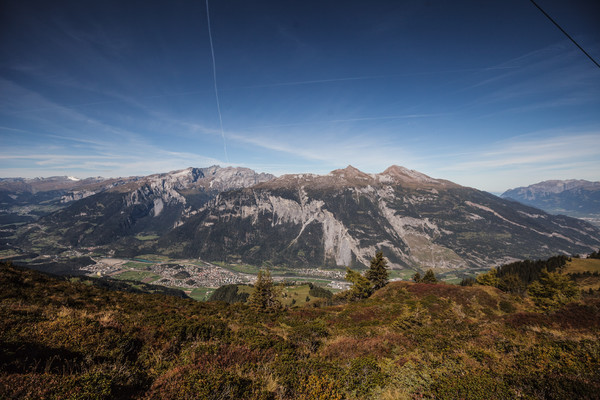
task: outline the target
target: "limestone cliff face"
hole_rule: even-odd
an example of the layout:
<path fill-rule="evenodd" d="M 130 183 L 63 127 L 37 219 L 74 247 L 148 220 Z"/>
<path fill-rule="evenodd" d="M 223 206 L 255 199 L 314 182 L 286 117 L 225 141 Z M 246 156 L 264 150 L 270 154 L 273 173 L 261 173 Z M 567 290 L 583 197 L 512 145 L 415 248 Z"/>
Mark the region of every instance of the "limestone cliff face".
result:
<path fill-rule="evenodd" d="M 61 196 L 60 201 L 60 203 L 69 203 L 78 200 L 80 200 L 93 195 L 97 193 L 96 192 L 89 190 L 76 190 L 69 192 Z"/>
<path fill-rule="evenodd" d="M 247 168 L 241 168 L 212 166 L 207 168 L 189 168 L 163 174 L 151 175 L 141 180 L 135 189 L 129 193 L 125 200 L 126 206 L 141 204 L 149 204 L 150 213 L 154 216 L 159 216 L 165 207 L 176 205 L 186 206 L 186 198 L 182 193 L 202 192 L 215 194 L 233 189 L 248 187 L 258 183 L 267 181 L 275 177 L 269 174 L 258 173 Z M 192 212 L 191 208 L 187 207 L 184 216 Z"/>
<path fill-rule="evenodd" d="M 489 194 L 430 177 L 401 167 L 394 166 L 379 174 L 365 174 L 351 167 L 322 176 L 306 174 L 286 175 L 252 187 L 220 194 L 160 242 L 165 250 L 216 260 L 238 261 L 259 264 L 266 261 L 294 266 L 366 266 L 376 251 L 383 250 L 393 268 L 442 268 L 457 269 L 489 266 L 515 258 L 538 257 L 560 253 L 584 252 L 600 245 L 598 231 L 584 222 L 564 217 L 554 217 L 540 211 L 514 204 Z"/>

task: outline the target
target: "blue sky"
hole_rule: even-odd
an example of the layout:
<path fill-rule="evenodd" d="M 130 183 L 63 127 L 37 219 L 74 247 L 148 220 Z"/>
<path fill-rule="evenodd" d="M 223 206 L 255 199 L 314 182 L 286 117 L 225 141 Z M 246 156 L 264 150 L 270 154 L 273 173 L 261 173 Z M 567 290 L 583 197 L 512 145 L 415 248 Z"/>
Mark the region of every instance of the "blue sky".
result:
<path fill-rule="evenodd" d="M 259 1 L 210 0 L 209 7 L 216 71 L 213 66 L 205 1 L 52 1 L 10 0 L 2 3 L 0 17 L 0 177 L 69 175 L 81 177 L 143 175 L 195 166 L 234 165 L 272 173 L 325 173 L 350 164 L 372 174 L 396 164 L 465 185 L 496 192 L 549 179 L 576 179 L 600 180 L 600 70 L 528 1 Z M 594 1 L 537 0 L 595 59 L 600 61 L 600 5 Z M 214 84 L 214 71 L 216 76 L 223 131 L 220 126 Z"/>

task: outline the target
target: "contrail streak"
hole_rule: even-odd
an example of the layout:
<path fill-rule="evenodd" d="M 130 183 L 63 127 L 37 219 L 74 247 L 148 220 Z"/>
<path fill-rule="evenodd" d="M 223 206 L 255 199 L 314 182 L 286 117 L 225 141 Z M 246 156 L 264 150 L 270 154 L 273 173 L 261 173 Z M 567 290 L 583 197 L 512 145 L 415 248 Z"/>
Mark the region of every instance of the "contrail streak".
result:
<path fill-rule="evenodd" d="M 268 84 L 256 85 L 242 87 L 247 89 L 268 87 L 291 86 L 312 84 L 345 81 L 363 80 L 384 78 L 387 77 L 383 75 L 381 76 L 365 76 L 357 77 L 337 78 L 314 80 L 299 81 L 287 82 L 283 82 Z"/>
<path fill-rule="evenodd" d="M 425 71 L 412 73 L 380 75 L 372 75 L 338 78 L 334 78 L 314 80 L 283 82 L 247 86 L 241 87 L 245 89 L 266 88 L 271 87 L 294 86 L 315 84 L 348 81 L 373 80 L 379 79 L 409 77 L 427 75 L 434 75 L 464 72 L 478 72 L 519 68 L 512 66 L 501 67 L 471 68 L 435 71 Z"/>
<path fill-rule="evenodd" d="M 226 138 L 224 132 L 222 120 L 222 116 L 220 106 L 217 83 L 216 66 L 212 35 L 210 21 L 209 2 L 206 0 L 207 22 L 211 52 L 213 69 L 214 87 L 216 99 L 217 108 L 219 120 L 221 133 L 223 141 L 224 152 L 225 154 L 226 160 L 229 164 L 229 159 L 227 151 Z"/>
<path fill-rule="evenodd" d="M 291 123 L 287 124 L 267 125 L 255 126 L 251 128 L 272 128 L 293 126 L 297 126 L 312 125 L 324 123 L 332 123 L 355 122 L 366 121 L 389 120 L 403 119 L 422 118 L 426 118 L 443 116 L 450 115 L 447 113 L 439 113 L 435 114 L 412 114 L 391 116 L 371 117 L 363 117 L 344 119 L 340 119 L 320 120 L 303 122 Z"/>

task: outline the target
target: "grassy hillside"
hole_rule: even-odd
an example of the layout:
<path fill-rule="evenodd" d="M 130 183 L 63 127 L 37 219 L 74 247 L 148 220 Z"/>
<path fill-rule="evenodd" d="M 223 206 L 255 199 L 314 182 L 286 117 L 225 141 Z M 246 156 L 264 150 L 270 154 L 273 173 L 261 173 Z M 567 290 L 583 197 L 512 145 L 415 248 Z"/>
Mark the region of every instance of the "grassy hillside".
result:
<path fill-rule="evenodd" d="M 600 259 L 592 259 L 572 258 L 567 264 L 562 272 L 566 274 L 570 274 L 578 285 L 585 290 L 600 290 Z"/>
<path fill-rule="evenodd" d="M 565 267 L 564 273 L 595 272 L 600 272 L 600 259 L 593 259 L 589 258 L 585 259 L 581 258 L 572 258 L 567 264 L 566 269 Z"/>
<path fill-rule="evenodd" d="M 207 303 L 157 294 L 139 294 L 109 291 L 83 283 L 63 280 L 1 264 L 0 275 L 0 398 L 95 399 L 444 399 L 595 399 L 600 391 L 600 299 L 591 295 L 551 313 L 540 314 L 528 300 L 504 293 L 492 287 L 464 287 L 442 284 L 391 283 L 366 300 L 341 305 L 317 307 L 313 304 L 274 313 L 260 313 L 243 304 Z"/>

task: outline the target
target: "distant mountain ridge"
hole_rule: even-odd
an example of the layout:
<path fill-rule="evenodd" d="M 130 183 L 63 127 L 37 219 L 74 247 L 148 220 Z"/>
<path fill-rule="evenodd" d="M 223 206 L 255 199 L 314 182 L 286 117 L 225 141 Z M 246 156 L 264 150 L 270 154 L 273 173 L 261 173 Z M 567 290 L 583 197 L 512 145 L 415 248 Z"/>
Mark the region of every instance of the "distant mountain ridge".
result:
<path fill-rule="evenodd" d="M 32 193 L 57 190 L 71 190 L 75 188 L 101 182 L 107 180 L 106 178 L 98 177 L 93 177 L 82 179 L 66 176 L 53 176 L 45 178 L 40 177 L 36 178 L 0 178 L 0 191 L 6 191 Z"/>
<path fill-rule="evenodd" d="M 37 251 L 49 251 L 56 246 L 66 248 L 109 245 L 114 242 L 123 239 L 123 246 L 129 246 L 128 240 L 133 242 L 133 248 L 136 248 L 134 236 L 143 232 L 158 236 L 182 223 L 182 219 L 219 193 L 273 179 L 273 175 L 255 172 L 246 168 L 241 168 L 212 166 L 207 168 L 190 168 L 142 177 L 125 178 L 108 187 L 103 187 L 95 193 L 73 200 L 67 207 L 42 217 L 19 233 L 19 245 Z"/>
<path fill-rule="evenodd" d="M 528 257 L 542 257 L 547 254 L 585 252 L 600 244 L 599 230 L 583 222 L 569 218 L 552 216 L 535 209 L 504 200 L 490 194 L 431 177 L 403 167 L 393 166 L 379 174 L 366 174 L 350 166 L 326 175 L 301 174 L 287 175 L 250 187 L 221 194 L 201 208 L 183 224 L 158 240 L 158 249 L 168 254 L 234 262 L 285 264 L 289 266 L 313 265 L 338 266 L 342 265 L 365 266 L 376 251 L 382 249 L 394 268 L 475 268 Z"/>
<path fill-rule="evenodd" d="M 243 168 L 213 168 L 191 168 L 122 181 L 115 186 L 70 203 L 65 207 L 19 229 L 15 245 L 24 250 L 48 254 L 68 250 L 91 251 L 128 257 L 144 254 L 163 254 L 175 257 L 199 257 L 205 260 L 258 265 L 284 265 L 290 267 L 365 267 L 376 251 L 382 250 L 393 268 L 424 269 L 428 268 L 449 269 L 483 268 L 517 259 L 545 257 L 556 254 L 588 253 L 600 247 L 600 231 L 585 222 L 563 216 L 552 216 L 540 210 L 399 166 L 392 166 L 378 174 L 367 174 L 351 166 L 324 175 L 296 174 L 277 177 Z"/>
<path fill-rule="evenodd" d="M 61 209 L 65 207 L 70 203 L 126 183 L 138 179 L 138 177 L 120 178 L 108 178 L 97 177 L 80 179 L 64 176 L 56 176 L 45 178 L 0 178 L 0 224 L 3 228 L 1 232 L 6 232 L 6 236 L 11 236 L 14 232 L 15 224 L 29 223 L 35 221 L 42 216 Z"/>
<path fill-rule="evenodd" d="M 525 187 L 520 187 L 508 190 L 501 195 L 501 197 L 512 199 L 524 204 L 539 208 L 553 214 L 562 214 L 583 219 L 600 227 L 600 182 L 592 182 L 584 180 L 550 180 L 541 182 Z"/>
<path fill-rule="evenodd" d="M 271 174 L 258 174 L 246 168 L 240 168 L 212 166 L 207 168 L 191 168 L 146 176 L 135 176 L 119 178 L 112 178 L 94 177 L 82 179 L 66 176 L 56 176 L 45 178 L 0 178 L 0 225 L 4 222 L 1 213 L 26 215 L 21 209 L 39 211 L 29 215 L 28 221 L 35 220 L 39 216 L 47 214 L 48 207 L 55 210 L 63 208 L 70 203 L 105 191 L 120 192 L 136 191 L 139 187 L 144 185 L 155 189 L 162 185 L 166 194 L 171 187 L 180 190 L 188 187 L 214 191 L 223 191 L 253 184 L 274 178 Z M 46 207 L 36 210 L 42 203 Z"/>

